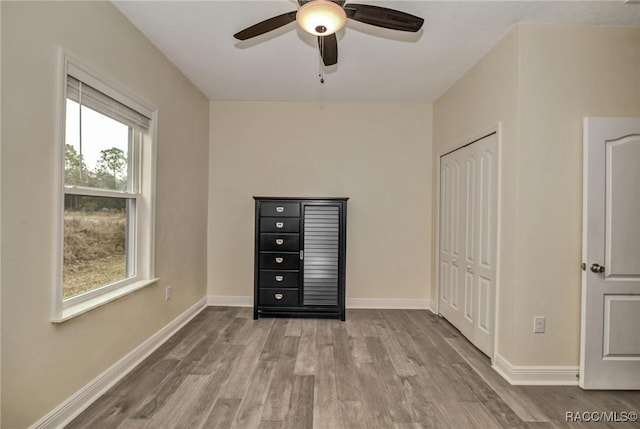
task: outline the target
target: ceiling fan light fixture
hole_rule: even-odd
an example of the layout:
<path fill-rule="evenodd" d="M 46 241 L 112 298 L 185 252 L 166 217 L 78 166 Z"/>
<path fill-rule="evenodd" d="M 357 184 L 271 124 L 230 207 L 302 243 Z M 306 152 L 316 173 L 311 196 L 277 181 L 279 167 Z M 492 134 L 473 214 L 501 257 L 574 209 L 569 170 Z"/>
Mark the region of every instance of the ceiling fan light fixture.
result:
<path fill-rule="evenodd" d="M 296 19 L 299 25 L 306 31 L 317 36 L 324 36 L 332 34 L 340 30 L 345 25 L 347 17 L 344 9 L 339 5 L 329 0 L 313 0 L 300 7 L 296 15 Z"/>

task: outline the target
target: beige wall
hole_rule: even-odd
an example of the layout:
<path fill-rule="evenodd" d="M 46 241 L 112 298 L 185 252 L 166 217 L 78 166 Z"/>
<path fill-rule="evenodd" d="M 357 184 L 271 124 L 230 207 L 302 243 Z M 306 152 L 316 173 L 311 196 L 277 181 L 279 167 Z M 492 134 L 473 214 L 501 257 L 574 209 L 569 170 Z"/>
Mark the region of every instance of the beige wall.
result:
<path fill-rule="evenodd" d="M 640 116 L 640 29 L 634 28 L 520 25 L 434 104 L 434 155 L 468 135 L 477 134 L 493 121 L 502 122 L 501 155 L 501 225 L 498 318 L 498 352 L 514 365 L 578 365 L 579 342 L 582 174 L 582 118 L 586 116 Z M 533 316 L 546 316 L 546 334 L 532 334 Z"/>
<path fill-rule="evenodd" d="M 3 428 L 24 428 L 44 415 L 204 296 L 206 288 L 206 244 L 208 157 L 208 100 L 108 2 L 2 2 L 2 170 L 2 413 Z M 62 83 L 60 49 L 65 50 L 87 65 L 158 108 L 157 175 L 156 271 L 160 282 L 59 325 L 50 324 L 52 295 L 54 290 L 54 242 L 56 199 L 55 183 L 57 146 L 60 142 L 60 90 Z M 164 288 L 167 284 L 174 287 L 172 301 L 164 302 Z"/>
<path fill-rule="evenodd" d="M 518 240 L 518 286 L 514 307 L 515 313 L 513 363 L 522 364 L 532 363 L 544 365 L 577 365 L 579 357 L 580 302 L 581 291 L 582 151 L 582 121 L 585 116 L 640 116 L 640 28 L 550 26 L 546 25 L 523 25 L 520 29 L 520 106 Z M 532 334 L 533 318 L 537 315 L 547 316 L 547 334 Z"/>
<path fill-rule="evenodd" d="M 346 298 L 368 298 L 427 299 L 430 279 L 431 166 L 431 104 L 278 103 L 214 102 L 210 104 L 211 174 L 210 178 L 208 294 L 222 296 L 253 296 L 253 195 L 289 196 L 348 196 Z"/>
<path fill-rule="evenodd" d="M 513 317 L 513 299 L 517 260 L 514 251 L 517 238 L 515 215 L 517 204 L 517 180 L 518 162 L 517 158 L 518 114 L 518 30 L 513 30 L 434 104 L 434 120 L 433 195 L 436 195 L 437 177 L 437 167 L 440 156 L 462 145 L 469 143 L 486 131 L 500 125 L 501 201 L 500 220 L 501 245 L 499 249 L 500 266 L 498 273 L 499 289 L 498 304 L 499 308 L 497 334 L 501 352 L 511 349 Z M 432 293 L 435 300 L 436 282 L 434 269 L 432 280 Z M 432 240 L 434 262 L 437 258 L 435 250 L 436 241 Z M 433 204 L 435 220 L 436 200 Z M 434 221 L 433 237 L 436 226 Z"/>

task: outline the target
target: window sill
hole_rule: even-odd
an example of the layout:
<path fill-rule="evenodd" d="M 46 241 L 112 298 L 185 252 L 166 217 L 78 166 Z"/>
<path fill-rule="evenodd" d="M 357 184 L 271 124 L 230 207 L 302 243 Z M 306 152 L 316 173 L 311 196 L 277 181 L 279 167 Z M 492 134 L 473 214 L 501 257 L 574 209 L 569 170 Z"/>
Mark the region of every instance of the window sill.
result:
<path fill-rule="evenodd" d="M 139 281 L 122 287 L 117 289 L 87 300 L 69 307 L 62 310 L 62 313 L 53 317 L 51 322 L 55 324 L 59 324 L 113 301 L 140 289 L 155 283 L 160 279 L 154 278 Z"/>

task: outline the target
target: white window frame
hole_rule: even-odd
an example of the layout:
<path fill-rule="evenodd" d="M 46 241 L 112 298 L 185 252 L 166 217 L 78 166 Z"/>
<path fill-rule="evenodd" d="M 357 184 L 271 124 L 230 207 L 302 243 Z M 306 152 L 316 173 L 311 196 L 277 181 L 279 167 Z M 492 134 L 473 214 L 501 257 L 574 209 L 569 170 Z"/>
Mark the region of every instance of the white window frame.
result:
<path fill-rule="evenodd" d="M 98 74 L 67 54 L 63 54 L 61 79 L 61 90 L 60 139 L 57 145 L 58 160 L 56 173 L 58 201 L 56 238 L 55 243 L 55 285 L 52 322 L 57 324 L 63 322 L 156 282 L 155 271 L 155 175 L 156 167 L 155 140 L 157 124 L 157 109 L 131 95 L 121 87 Z M 68 74 L 73 77 L 151 119 L 149 130 L 142 135 L 133 145 L 133 162 L 138 162 L 140 166 L 139 170 L 133 178 L 135 192 L 123 192 L 111 190 L 66 186 L 64 174 L 66 122 L 67 80 Z M 135 214 L 127 220 L 136 222 L 128 239 L 127 259 L 134 267 L 135 275 L 66 299 L 63 298 L 64 203 L 65 194 L 126 198 L 135 200 Z"/>

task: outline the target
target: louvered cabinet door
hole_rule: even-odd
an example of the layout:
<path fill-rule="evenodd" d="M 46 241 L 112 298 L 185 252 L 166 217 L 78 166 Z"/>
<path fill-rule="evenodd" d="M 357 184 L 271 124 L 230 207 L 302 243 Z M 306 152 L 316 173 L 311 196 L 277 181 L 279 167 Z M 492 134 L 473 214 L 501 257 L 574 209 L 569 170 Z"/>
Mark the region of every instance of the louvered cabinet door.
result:
<path fill-rule="evenodd" d="M 328 205 L 305 205 L 304 210 L 303 227 L 304 245 L 303 306 L 338 306 L 339 274 L 340 233 L 340 207 Z"/>

